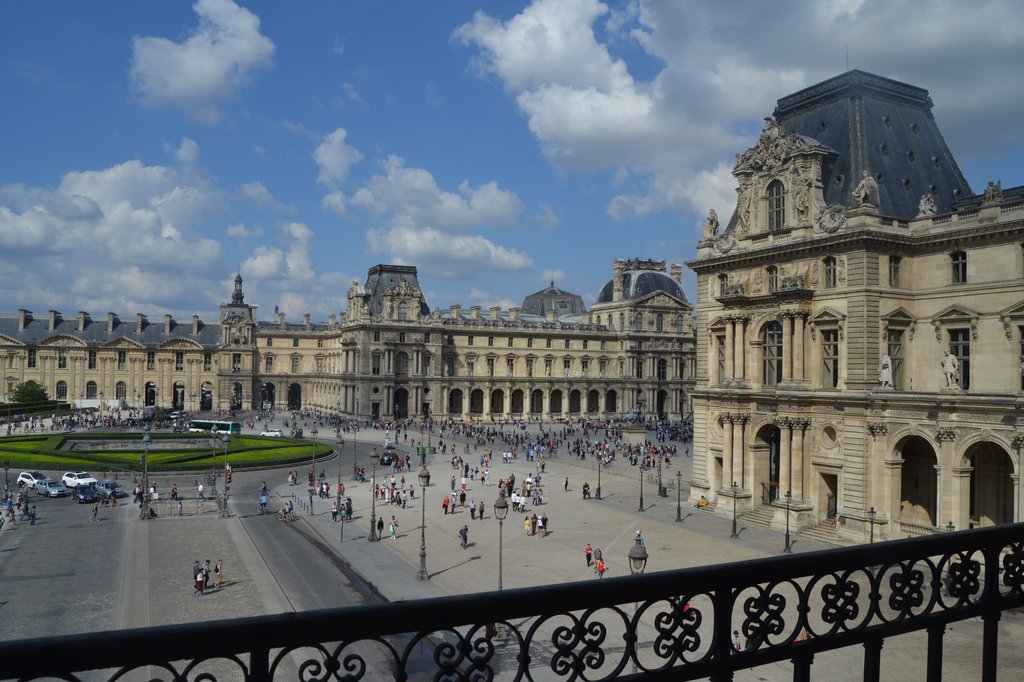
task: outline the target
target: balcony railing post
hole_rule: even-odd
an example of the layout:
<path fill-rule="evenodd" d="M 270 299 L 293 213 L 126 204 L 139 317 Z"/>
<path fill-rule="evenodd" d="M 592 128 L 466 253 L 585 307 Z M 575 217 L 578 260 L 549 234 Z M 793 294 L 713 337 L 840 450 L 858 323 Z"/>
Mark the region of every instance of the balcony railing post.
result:
<path fill-rule="evenodd" d="M 272 682 L 272 677 L 269 668 L 269 649 L 265 648 L 254 648 L 250 654 L 250 674 L 248 678 L 248 682 Z"/>
<path fill-rule="evenodd" d="M 715 658 L 722 668 L 710 676 L 711 682 L 731 682 L 733 678 L 733 671 L 721 669 L 730 664 L 730 657 L 739 653 L 733 650 L 731 634 L 733 629 L 732 612 L 732 590 L 723 587 L 716 590 L 713 599 L 714 620 L 715 626 L 714 642 Z"/>
<path fill-rule="evenodd" d="M 880 675 L 880 668 L 881 652 L 883 644 L 883 639 L 878 636 L 867 637 L 864 643 L 865 652 L 864 657 L 864 672 L 863 676 L 864 682 L 879 682 L 881 678 Z"/>
<path fill-rule="evenodd" d="M 936 624 L 928 628 L 927 673 L 927 682 L 941 682 L 942 675 L 943 639 L 945 631 L 945 624 Z"/>
<path fill-rule="evenodd" d="M 811 682 L 811 665 L 813 662 L 813 653 L 808 652 L 798 655 L 792 659 L 794 666 L 793 678 L 794 682 Z"/>
<path fill-rule="evenodd" d="M 1000 600 L 1000 557 L 1002 546 L 998 544 L 991 544 L 984 550 L 985 564 L 984 573 L 985 577 L 984 590 L 982 601 L 985 606 L 985 611 L 982 617 L 983 625 L 982 682 L 996 682 L 997 678 L 998 646 L 998 624 L 1001 617 Z"/>

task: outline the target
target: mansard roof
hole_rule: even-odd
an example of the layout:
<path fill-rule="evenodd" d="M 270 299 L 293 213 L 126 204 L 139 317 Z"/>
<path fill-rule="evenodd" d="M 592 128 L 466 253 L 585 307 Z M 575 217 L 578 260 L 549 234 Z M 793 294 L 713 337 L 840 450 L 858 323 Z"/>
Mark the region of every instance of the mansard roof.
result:
<path fill-rule="evenodd" d="M 107 319 L 97 320 L 87 317 L 84 329 L 80 331 L 78 317 L 56 316 L 54 329 L 49 329 L 49 315 L 27 315 L 24 329 L 19 332 L 19 313 L 0 313 L 0 334 L 30 346 L 39 345 L 54 337 L 71 337 L 90 347 L 101 346 L 123 338 L 133 341 L 141 346 L 154 349 L 173 339 L 186 339 L 206 348 L 217 348 L 220 338 L 220 325 L 200 323 L 197 335 L 193 335 L 191 320 L 186 323 L 174 322 L 169 333 L 165 333 L 165 326 L 162 319 L 158 322 L 146 320 L 141 331 L 137 333 L 135 319 L 127 320 L 116 318 L 113 330 L 108 332 Z"/>
<path fill-rule="evenodd" d="M 430 315 L 430 309 L 425 299 L 422 295 L 422 288 L 419 284 L 416 267 L 390 264 L 379 264 L 369 268 L 364 288 L 369 295 L 366 305 L 370 315 L 380 315 L 384 310 L 384 293 L 400 282 L 404 282 L 419 291 L 421 295 L 420 315 Z"/>
<path fill-rule="evenodd" d="M 580 295 L 563 290 L 556 286 L 552 280 L 549 286 L 541 290 L 526 296 L 521 307 L 521 313 L 543 316 L 550 311 L 555 311 L 557 317 L 568 315 L 580 315 L 587 311 Z"/>

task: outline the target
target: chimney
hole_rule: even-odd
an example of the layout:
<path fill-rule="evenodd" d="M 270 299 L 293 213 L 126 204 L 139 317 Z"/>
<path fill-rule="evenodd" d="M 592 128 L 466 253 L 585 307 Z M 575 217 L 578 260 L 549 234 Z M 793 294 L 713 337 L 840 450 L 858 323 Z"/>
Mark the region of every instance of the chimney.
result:
<path fill-rule="evenodd" d="M 556 311 L 554 310 L 549 310 L 545 312 L 545 316 L 546 320 L 551 321 L 556 321 Z"/>
<path fill-rule="evenodd" d="M 681 284 L 682 268 L 680 264 L 673 263 L 671 266 L 671 276 L 676 282 Z"/>
<path fill-rule="evenodd" d="M 509 308 L 509 316 L 512 321 L 518 321 L 519 318 L 520 308 L 516 307 Z"/>
<path fill-rule="evenodd" d="M 24 331 L 27 323 L 31 318 L 31 312 L 26 309 L 19 309 L 18 324 L 18 332 Z"/>
<path fill-rule="evenodd" d="M 54 310 L 49 311 L 48 325 L 48 329 L 52 331 L 55 330 L 57 319 L 60 314 L 59 312 Z"/>
<path fill-rule="evenodd" d="M 331 314 L 328 319 L 329 321 L 329 325 L 333 327 L 334 326 L 336 325 L 337 317 L 335 314 Z"/>
<path fill-rule="evenodd" d="M 107 332 L 112 333 L 116 325 L 117 318 L 116 314 L 112 312 L 107 312 Z"/>
<path fill-rule="evenodd" d="M 136 315 L 136 325 L 135 323 L 136 334 L 140 334 L 142 333 L 146 323 L 146 318 L 144 314 L 138 313 Z"/>
<path fill-rule="evenodd" d="M 87 316 L 87 313 L 83 311 L 78 311 L 78 331 L 82 333 L 85 329 Z"/>
<path fill-rule="evenodd" d="M 311 325 L 311 314 L 307 313 L 303 315 L 303 323 L 306 329 L 309 329 Z"/>
<path fill-rule="evenodd" d="M 461 305 L 456 304 L 450 306 L 450 316 L 454 319 L 461 319 Z"/>
<path fill-rule="evenodd" d="M 192 317 L 192 336 L 198 336 L 199 332 L 200 324 L 200 320 L 199 316 L 194 314 Z"/>
<path fill-rule="evenodd" d="M 279 312 L 277 316 L 277 323 L 282 329 L 286 327 L 285 318 L 285 312 Z"/>
<path fill-rule="evenodd" d="M 613 301 L 617 301 L 622 299 L 624 287 L 623 262 L 619 259 L 614 259 L 613 264 Z"/>
<path fill-rule="evenodd" d="M 500 320 L 500 313 L 501 309 L 500 306 L 494 306 L 489 309 L 490 311 L 490 315 L 492 320 L 496 321 Z"/>
<path fill-rule="evenodd" d="M 172 327 L 172 316 L 169 314 L 164 314 L 164 332 L 167 336 L 171 333 Z"/>
<path fill-rule="evenodd" d="M 480 319 L 480 314 L 481 308 L 478 304 L 470 308 L 470 315 L 471 319 L 476 320 Z"/>

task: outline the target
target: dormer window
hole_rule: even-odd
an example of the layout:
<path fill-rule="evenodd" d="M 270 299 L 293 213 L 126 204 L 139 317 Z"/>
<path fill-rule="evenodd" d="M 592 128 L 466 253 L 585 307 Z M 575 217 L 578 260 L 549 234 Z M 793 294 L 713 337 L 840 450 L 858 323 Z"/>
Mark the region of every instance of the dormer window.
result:
<path fill-rule="evenodd" d="M 785 190 L 781 181 L 775 180 L 768 185 L 767 192 L 768 216 L 768 231 L 775 231 L 783 229 L 785 224 Z"/>

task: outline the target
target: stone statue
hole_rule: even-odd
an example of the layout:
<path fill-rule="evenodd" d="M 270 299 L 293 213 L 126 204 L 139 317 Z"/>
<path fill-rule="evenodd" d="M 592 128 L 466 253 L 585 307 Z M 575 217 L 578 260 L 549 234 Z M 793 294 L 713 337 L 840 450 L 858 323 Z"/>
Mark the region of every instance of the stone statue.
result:
<path fill-rule="evenodd" d="M 705 225 L 703 239 L 710 239 L 714 237 L 718 234 L 719 224 L 719 219 L 716 210 L 712 208 L 708 213 L 706 227 Z"/>
<path fill-rule="evenodd" d="M 881 358 L 879 382 L 881 387 L 886 388 L 893 388 L 892 378 L 891 357 L 884 353 Z"/>
<path fill-rule="evenodd" d="M 1001 179 L 995 183 L 989 181 L 983 196 L 983 204 L 1000 203 L 1003 201 L 1003 195 L 1001 185 Z"/>
<path fill-rule="evenodd" d="M 959 368 L 959 360 L 953 356 L 947 348 L 944 352 L 944 356 L 941 362 L 941 367 L 945 376 L 946 384 L 946 388 L 959 388 L 959 381 L 960 377 Z"/>
<path fill-rule="evenodd" d="M 926 217 L 935 215 L 937 213 L 937 209 L 934 195 L 930 192 L 929 192 L 921 196 L 919 203 L 919 212 L 916 217 Z"/>
<path fill-rule="evenodd" d="M 879 194 L 878 185 L 875 179 L 867 170 L 862 170 L 862 179 L 852 193 L 853 198 L 857 200 L 859 206 L 867 206 L 878 207 L 879 203 Z"/>

